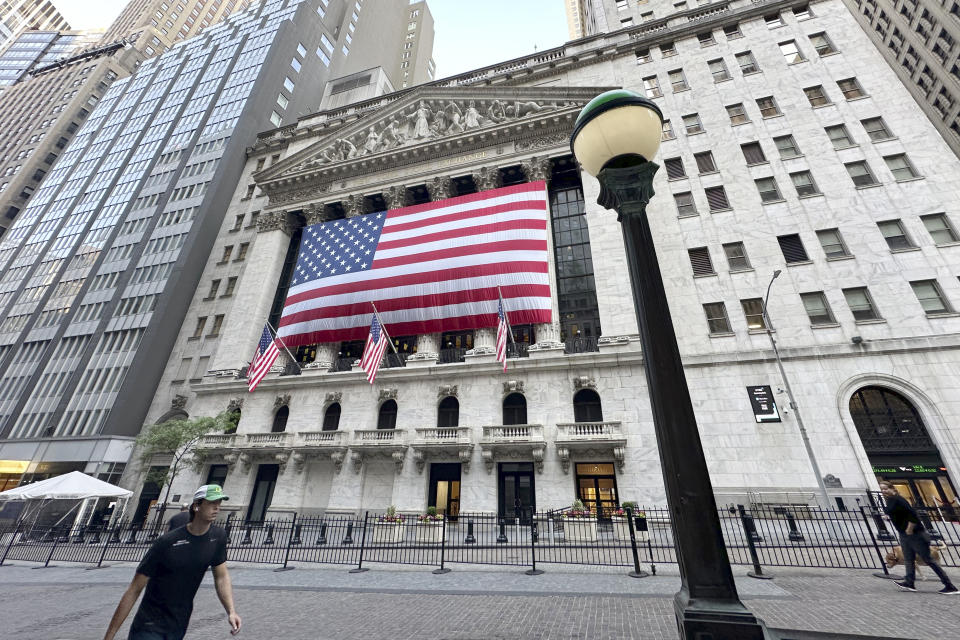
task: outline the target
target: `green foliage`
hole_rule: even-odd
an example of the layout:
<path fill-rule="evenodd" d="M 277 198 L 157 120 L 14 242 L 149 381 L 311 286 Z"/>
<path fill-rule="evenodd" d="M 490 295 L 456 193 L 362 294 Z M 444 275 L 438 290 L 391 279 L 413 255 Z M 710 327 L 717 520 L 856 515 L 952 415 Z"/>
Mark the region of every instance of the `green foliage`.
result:
<path fill-rule="evenodd" d="M 396 509 L 395 505 L 390 505 L 387 509 L 385 515 L 388 517 L 392 518 L 396 516 Z"/>
<path fill-rule="evenodd" d="M 435 516 L 437 515 L 437 511 L 436 507 L 432 506 L 427 508 L 427 515 L 430 516 Z"/>
<path fill-rule="evenodd" d="M 625 501 L 621 503 L 621 508 L 625 510 L 629 508 L 633 511 L 636 512 L 637 503 L 633 501 Z"/>
<path fill-rule="evenodd" d="M 175 479 L 182 467 L 182 463 L 196 459 L 202 459 L 202 455 L 194 451 L 197 444 L 203 436 L 212 433 L 222 433 L 235 426 L 234 416 L 225 412 L 213 417 L 199 417 L 191 419 L 176 419 L 146 427 L 136 438 L 136 446 L 139 452 L 139 458 L 144 467 L 148 467 L 155 456 L 165 454 L 173 454 L 173 463 L 168 469 L 157 469 L 150 472 L 147 479 L 161 486 L 168 485 Z"/>
<path fill-rule="evenodd" d="M 572 506 L 572 511 L 585 511 L 585 507 L 583 501 L 579 499 L 575 499 Z"/>

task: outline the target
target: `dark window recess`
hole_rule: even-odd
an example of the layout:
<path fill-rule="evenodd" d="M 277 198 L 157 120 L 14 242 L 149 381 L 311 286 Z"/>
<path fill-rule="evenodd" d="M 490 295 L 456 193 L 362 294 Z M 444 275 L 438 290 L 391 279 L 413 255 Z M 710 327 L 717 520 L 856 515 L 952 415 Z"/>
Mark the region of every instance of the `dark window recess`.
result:
<path fill-rule="evenodd" d="M 730 209 L 730 205 L 723 186 L 706 188 L 705 192 L 709 205 L 711 211 L 717 211 Z"/>
<path fill-rule="evenodd" d="M 331 89 L 331 95 L 333 95 L 369 85 L 373 76 L 367 74 L 362 76 L 334 84 Z"/>
<path fill-rule="evenodd" d="M 759 142 L 753 142 L 741 145 L 742 152 L 748 165 L 763 163 L 767 161 Z"/>
<path fill-rule="evenodd" d="M 322 431 L 334 431 L 338 430 L 341 413 L 341 404 L 334 402 L 326 409 L 322 426 Z"/>
<path fill-rule="evenodd" d="M 272 433 L 283 432 L 284 433 L 289 416 L 289 407 L 285 406 L 277 410 L 275 414 L 271 430 Z"/>
<path fill-rule="evenodd" d="M 682 160 L 679 158 L 664 159 L 664 163 L 667 173 L 669 179 L 677 179 L 686 177 L 686 175 Z"/>
<path fill-rule="evenodd" d="M 689 249 L 688 252 L 693 272 L 695 276 L 715 275 L 715 273 L 709 253 L 708 247 L 700 247 L 702 248 Z"/>
<path fill-rule="evenodd" d="M 785 259 L 787 263 L 807 262 L 809 259 L 802 242 L 798 234 L 789 234 L 791 235 L 778 236 L 778 241 Z"/>
<path fill-rule="evenodd" d="M 378 416 L 377 426 L 377 430 L 395 429 L 396 425 L 397 411 L 397 403 L 393 400 L 388 400 L 381 405 Z"/>
<path fill-rule="evenodd" d="M 438 410 L 437 426 L 443 428 L 459 427 L 459 402 L 455 397 L 447 396 L 439 403 Z"/>
<path fill-rule="evenodd" d="M 590 389 L 583 389 L 575 394 L 573 401 L 574 407 L 574 421 L 578 423 L 591 422 L 603 422 L 601 402 L 599 395 L 594 391 Z"/>
<path fill-rule="evenodd" d="M 299 249 L 302 232 L 302 228 L 295 230 L 291 237 L 277 288 L 275 294 L 269 318 L 270 324 L 275 327 L 278 326 L 296 263 Z"/>
<path fill-rule="evenodd" d="M 503 400 L 503 425 L 520 425 L 527 424 L 527 406 L 525 397 L 521 394 L 517 393 L 512 393 Z"/>

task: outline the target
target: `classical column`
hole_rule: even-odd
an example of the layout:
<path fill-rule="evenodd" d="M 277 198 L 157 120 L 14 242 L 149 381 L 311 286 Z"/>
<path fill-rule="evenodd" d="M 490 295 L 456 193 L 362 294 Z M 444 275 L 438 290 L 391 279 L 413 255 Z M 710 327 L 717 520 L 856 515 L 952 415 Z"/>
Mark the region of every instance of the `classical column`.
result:
<path fill-rule="evenodd" d="M 304 217 L 308 226 L 328 221 L 330 219 L 325 206 L 323 203 L 313 203 L 304 207 Z"/>
<path fill-rule="evenodd" d="M 355 194 L 348 196 L 341 201 L 347 218 L 358 216 L 363 214 L 363 205 L 364 197 L 360 194 Z"/>
<path fill-rule="evenodd" d="M 502 182 L 498 168 L 494 167 L 482 167 L 471 173 L 477 191 L 483 191 L 497 188 L 501 186 Z"/>
<path fill-rule="evenodd" d="M 452 179 L 448 176 L 438 176 L 429 181 L 425 185 L 432 201 L 443 200 L 452 197 L 454 192 Z"/>
<path fill-rule="evenodd" d="M 256 265 L 257 269 L 246 269 L 236 288 L 230 311 L 226 316 L 210 370 L 241 369 L 247 365 L 269 315 L 293 231 L 297 224 L 295 217 L 285 210 L 275 210 L 262 213 L 258 220 L 258 233 L 248 252 L 247 260 Z M 276 364 L 284 362 L 280 359 Z"/>
<path fill-rule="evenodd" d="M 401 185 L 402 186 L 391 186 L 382 192 L 382 197 L 383 197 L 388 209 L 396 209 L 407 205 L 407 191 L 406 187 Z"/>
<path fill-rule="evenodd" d="M 417 352 L 408 356 L 407 361 L 407 366 L 422 364 L 431 365 L 435 364 L 439 356 L 439 345 L 441 334 L 437 333 L 432 333 L 428 334 L 422 334 L 417 336 Z"/>

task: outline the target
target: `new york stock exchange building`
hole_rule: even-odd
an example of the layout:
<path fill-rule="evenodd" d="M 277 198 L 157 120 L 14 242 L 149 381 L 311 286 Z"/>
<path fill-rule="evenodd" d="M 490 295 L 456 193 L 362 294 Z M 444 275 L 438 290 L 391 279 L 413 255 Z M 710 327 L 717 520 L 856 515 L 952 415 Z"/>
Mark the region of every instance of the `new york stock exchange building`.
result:
<path fill-rule="evenodd" d="M 960 163 L 838 1 L 813 3 L 801 14 L 791 2 L 731 3 L 703 15 L 679 12 L 657 29 L 620 31 L 575 41 L 555 50 L 403 91 L 382 94 L 376 68 L 350 79 L 352 87 L 324 99 L 324 109 L 257 137 L 151 409 L 148 422 L 232 412 L 238 419 L 236 433 L 210 434 L 199 445 L 201 463 L 177 477 L 172 493 L 186 495 L 203 482 L 222 482 L 239 517 L 260 521 L 274 512 L 349 513 L 395 507 L 402 512 L 483 512 L 512 517 L 517 509 L 555 510 L 580 499 L 603 515 L 627 499 L 652 506 L 665 500 L 623 239 L 616 214 L 596 204 L 600 186 L 573 159 L 568 142 L 579 110 L 608 88 L 626 87 L 655 98 L 666 120 L 649 216 L 717 503 L 815 504 L 819 488 L 797 426 L 800 411 L 832 501 L 852 509 L 885 476 L 923 502 L 952 501 L 960 452 L 960 403 L 957 399 L 960 252 L 950 219 L 958 221 Z M 291 343 L 254 392 L 248 392 L 247 368 L 267 321 Z M 359 365 L 375 304 L 393 343 L 372 385 Z M 499 287 L 513 327 L 505 373 L 495 354 Z M 776 270 L 767 308 L 797 407 L 787 401 L 761 305 Z M 402 269 L 410 245 L 450 271 L 447 278 Z M 540 224 L 509 224 L 517 200 L 540 202 Z M 778 43 L 789 36 L 810 50 L 806 63 L 788 67 Z M 840 53 L 820 60 L 810 44 L 811 33 L 826 33 Z M 483 219 L 477 238 L 457 236 L 465 210 Z M 398 265 L 378 289 L 361 284 L 379 265 Z M 539 277 L 513 273 L 506 265 L 520 259 L 543 265 Z M 302 292 L 319 277 L 335 279 L 319 300 Z M 508 242 L 507 254 L 484 253 L 485 233 Z M 774 6 L 784 22 L 774 33 L 763 20 Z M 877 119 L 891 134 L 885 139 L 863 129 Z M 823 88 L 830 104 L 815 103 L 807 86 Z M 837 125 L 850 135 L 851 145 L 837 145 Z"/>

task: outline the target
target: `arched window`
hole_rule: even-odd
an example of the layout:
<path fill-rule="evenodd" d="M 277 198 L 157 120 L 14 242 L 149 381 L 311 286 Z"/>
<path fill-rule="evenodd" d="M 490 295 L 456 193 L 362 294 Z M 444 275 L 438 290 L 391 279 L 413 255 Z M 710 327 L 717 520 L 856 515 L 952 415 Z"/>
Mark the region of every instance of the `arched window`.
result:
<path fill-rule="evenodd" d="M 527 407 L 525 398 L 522 394 L 516 393 L 510 393 L 503 401 L 503 425 L 514 425 L 527 424 Z"/>
<path fill-rule="evenodd" d="M 271 431 L 275 433 L 285 431 L 285 430 L 289 415 L 289 409 L 286 405 L 277 410 L 275 414 Z"/>
<path fill-rule="evenodd" d="M 377 429 L 395 429 L 396 425 L 397 411 L 397 403 L 393 400 L 388 400 L 381 405 L 378 416 Z"/>
<path fill-rule="evenodd" d="M 340 404 L 335 402 L 330 405 L 325 411 L 322 429 L 324 431 L 334 431 L 338 430 L 341 413 L 341 408 Z"/>
<path fill-rule="evenodd" d="M 239 421 L 241 417 L 241 408 L 236 408 L 228 413 L 227 417 L 230 423 L 228 427 L 226 428 L 225 433 L 230 434 L 236 433 L 238 426 Z"/>
<path fill-rule="evenodd" d="M 573 399 L 574 409 L 574 419 L 576 423 L 591 422 L 603 422 L 601 403 L 599 395 L 594 391 L 590 389 L 583 389 L 576 393 Z"/>
<path fill-rule="evenodd" d="M 937 448 L 927 433 L 922 419 L 916 408 L 908 400 L 898 393 L 882 387 L 865 387 L 856 391 L 850 399 L 849 407 L 851 415 L 867 453 L 904 453 L 937 452 Z"/>
<path fill-rule="evenodd" d="M 455 397 L 447 396 L 439 403 L 437 425 L 439 427 L 457 427 L 459 420 L 459 402 Z"/>

